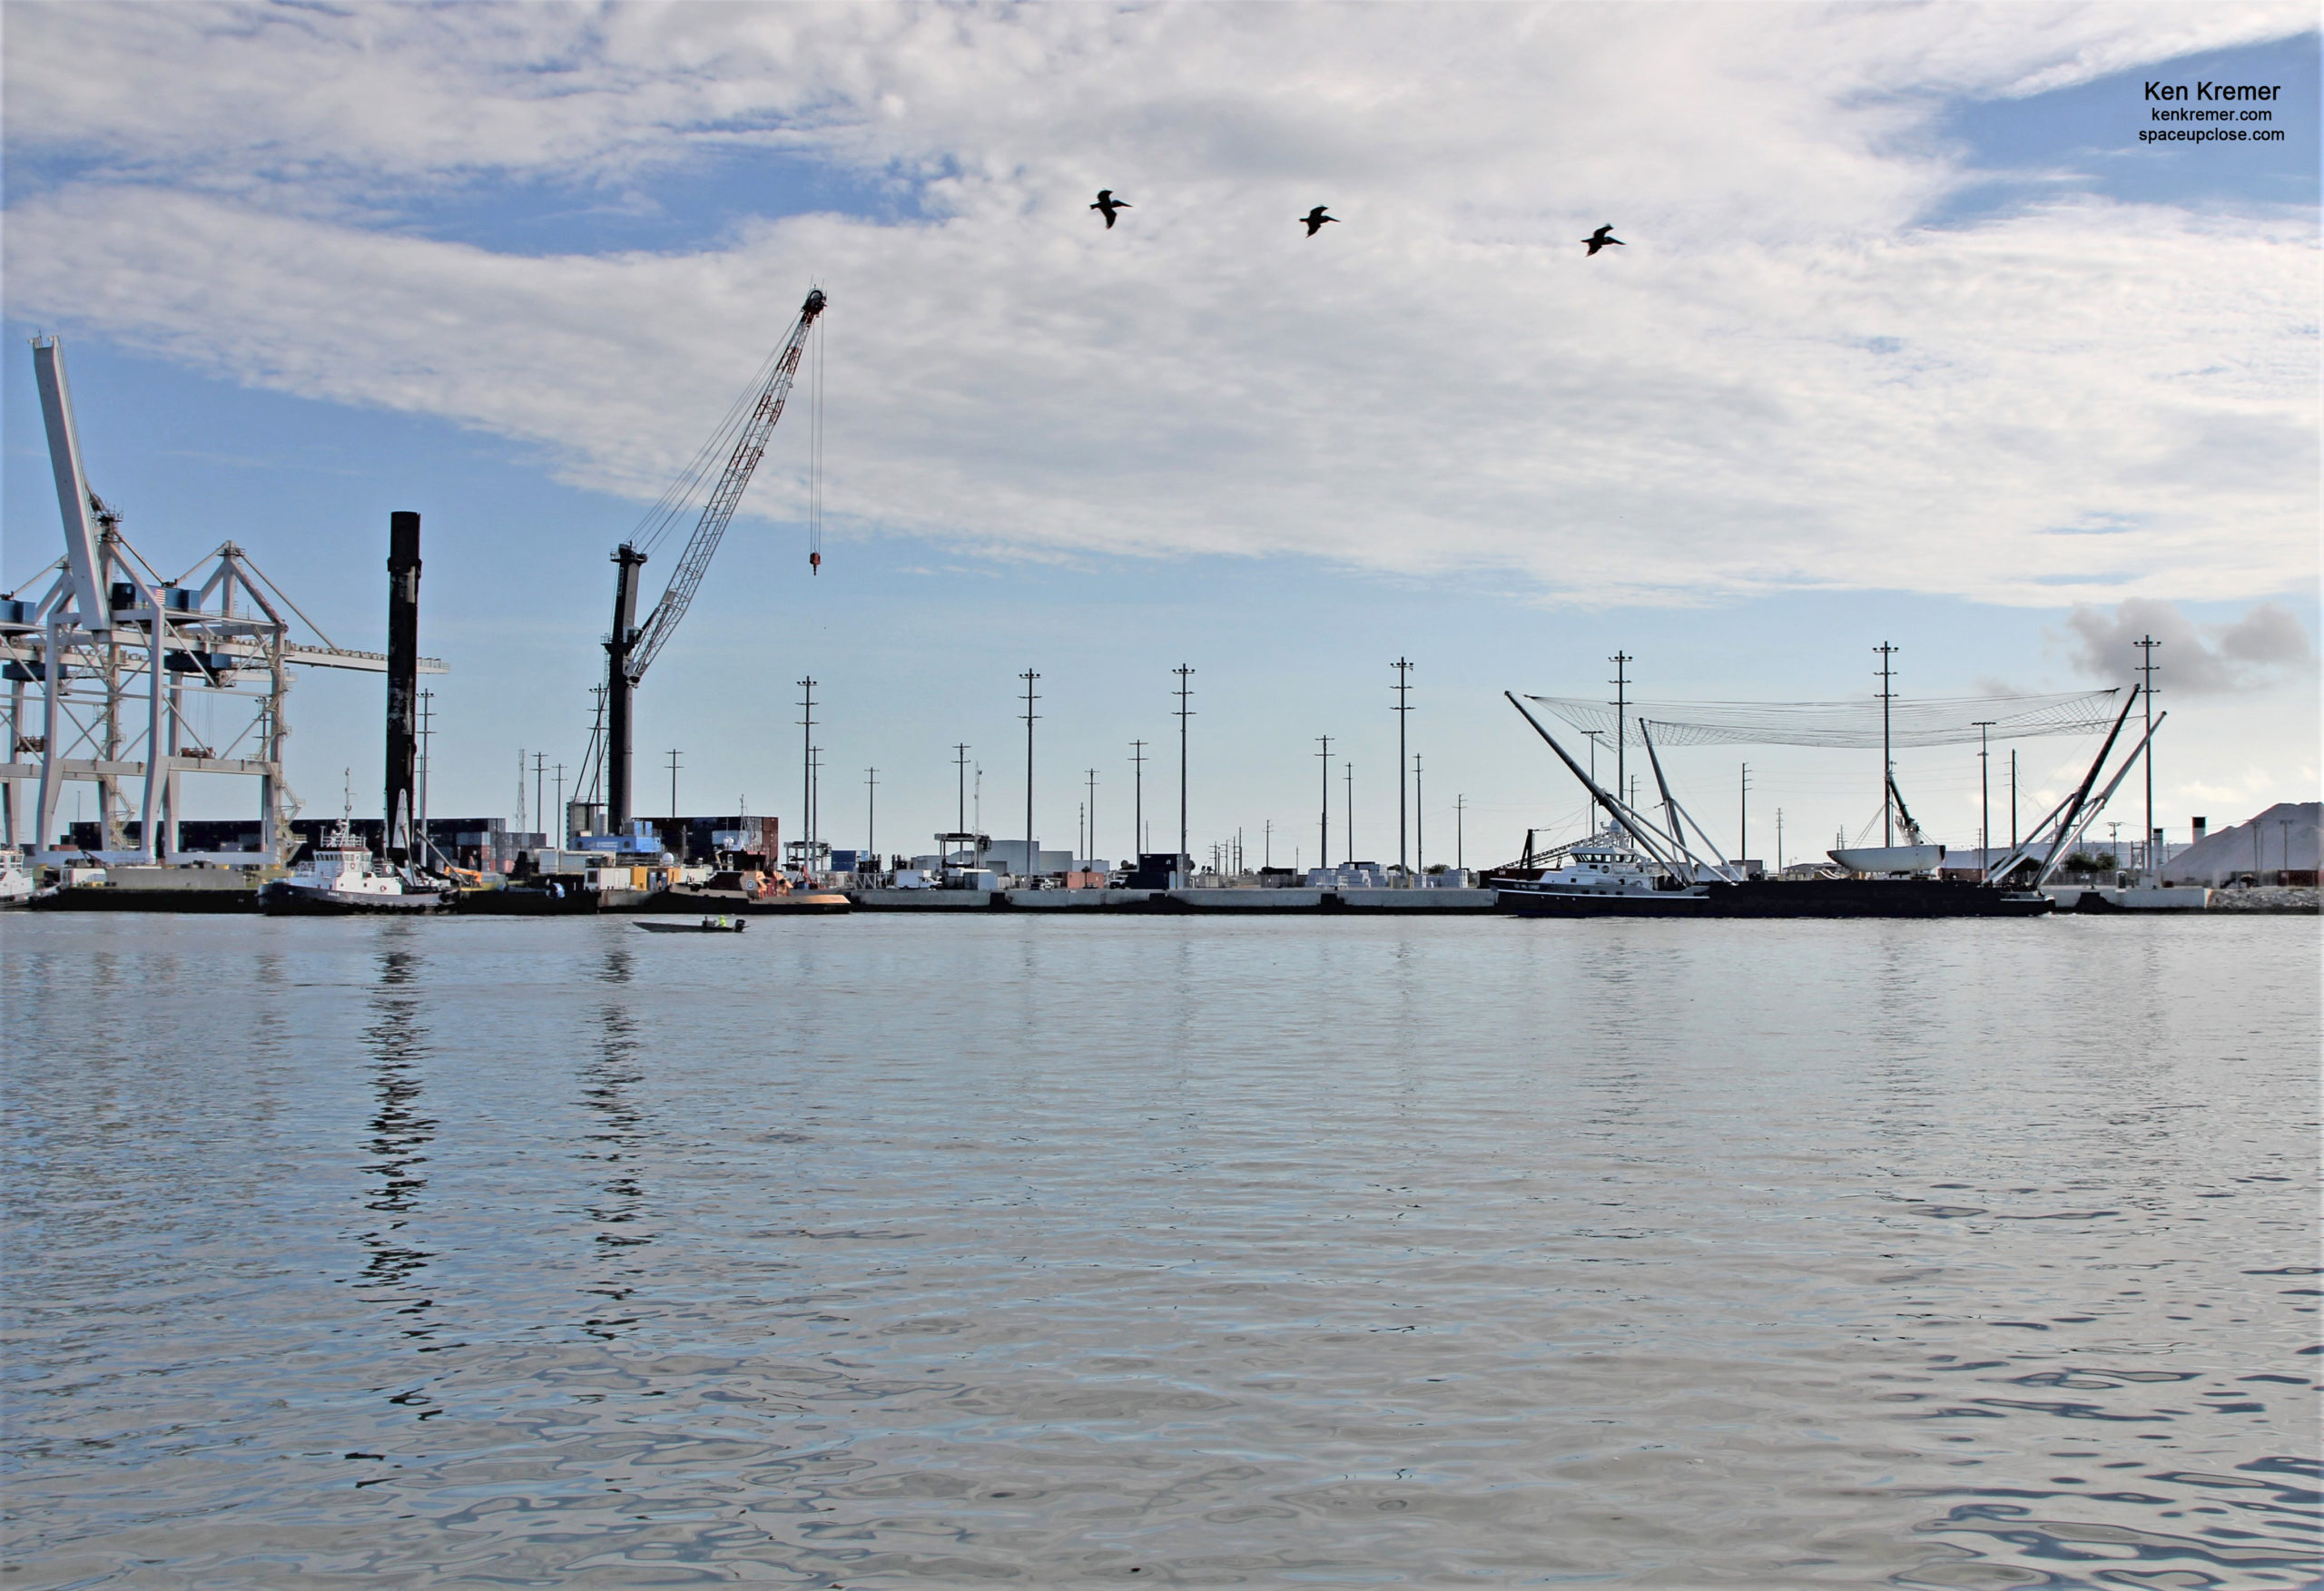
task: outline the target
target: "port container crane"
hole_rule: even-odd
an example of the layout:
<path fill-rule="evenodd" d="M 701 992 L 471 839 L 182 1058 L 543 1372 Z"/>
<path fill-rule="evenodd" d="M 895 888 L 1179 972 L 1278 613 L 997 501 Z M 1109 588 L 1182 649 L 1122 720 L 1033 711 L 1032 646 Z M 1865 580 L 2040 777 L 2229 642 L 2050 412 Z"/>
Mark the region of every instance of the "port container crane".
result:
<path fill-rule="evenodd" d="M 624 830 L 631 820 L 632 692 L 684 618 L 768 443 L 793 383 L 809 333 L 827 303 L 820 288 L 810 292 L 764 377 L 746 398 L 749 407 L 736 429 L 734 412 L 640 528 L 612 555 L 617 572 L 614 617 L 608 640 L 604 746 L 607 828 Z M 642 624 L 636 622 L 638 572 L 647 560 L 645 547 L 685 505 L 720 441 L 732 430 L 734 437 L 723 472 L 704 500 L 694 530 L 673 572 L 670 583 Z"/>

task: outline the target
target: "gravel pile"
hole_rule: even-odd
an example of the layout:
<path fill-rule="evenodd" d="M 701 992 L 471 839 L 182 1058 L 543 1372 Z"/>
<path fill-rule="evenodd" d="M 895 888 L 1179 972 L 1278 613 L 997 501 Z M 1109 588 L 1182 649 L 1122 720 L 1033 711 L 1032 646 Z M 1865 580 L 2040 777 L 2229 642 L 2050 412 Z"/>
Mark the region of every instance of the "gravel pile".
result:
<path fill-rule="evenodd" d="M 2269 887 L 2215 889 L 2211 896 L 2210 909 L 2215 911 L 2298 913 L 2316 913 L 2324 908 L 2324 891 L 2315 887 Z"/>

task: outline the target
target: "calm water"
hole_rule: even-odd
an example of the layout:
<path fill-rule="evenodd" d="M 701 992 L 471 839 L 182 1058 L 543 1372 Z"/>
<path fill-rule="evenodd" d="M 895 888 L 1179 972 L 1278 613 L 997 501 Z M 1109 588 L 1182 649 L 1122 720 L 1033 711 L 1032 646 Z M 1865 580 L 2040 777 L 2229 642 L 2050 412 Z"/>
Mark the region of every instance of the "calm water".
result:
<path fill-rule="evenodd" d="M 761 920 L 738 939 L 652 937 L 617 920 L 388 923 L 15 915 L 0 921 L 7 1102 L 5 1450 L 12 1586 L 1378 1585 L 2266 1586 L 2316 1581 L 2318 924 L 2301 918 L 1897 925 L 961 919 Z"/>

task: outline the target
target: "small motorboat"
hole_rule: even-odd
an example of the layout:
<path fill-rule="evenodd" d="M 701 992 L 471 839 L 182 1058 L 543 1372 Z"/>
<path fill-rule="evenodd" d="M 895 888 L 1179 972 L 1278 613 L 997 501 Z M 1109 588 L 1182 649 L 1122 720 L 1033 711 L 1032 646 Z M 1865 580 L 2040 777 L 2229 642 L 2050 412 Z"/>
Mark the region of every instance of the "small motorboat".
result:
<path fill-rule="evenodd" d="M 704 917 L 697 922 L 662 922 L 638 921 L 633 925 L 643 930 L 664 933 L 741 933 L 749 926 L 741 918 L 721 917 Z"/>

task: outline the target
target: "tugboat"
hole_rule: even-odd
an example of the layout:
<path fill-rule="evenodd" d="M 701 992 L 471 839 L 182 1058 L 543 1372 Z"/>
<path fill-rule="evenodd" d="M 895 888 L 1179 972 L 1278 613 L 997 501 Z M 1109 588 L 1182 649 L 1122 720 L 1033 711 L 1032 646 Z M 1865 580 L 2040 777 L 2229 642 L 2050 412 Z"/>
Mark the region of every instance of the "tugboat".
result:
<path fill-rule="evenodd" d="M 443 889 L 410 883 L 393 870 L 377 866 L 369 849 L 353 837 L 349 821 L 344 817 L 307 860 L 289 877 L 269 882 L 260 892 L 260 908 L 269 915 L 363 915 L 423 912 L 439 909 L 448 902 Z"/>
<path fill-rule="evenodd" d="M 31 899 L 34 891 L 34 880 L 25 866 L 24 853 L 17 847 L 0 848 L 0 908 L 23 905 Z"/>

